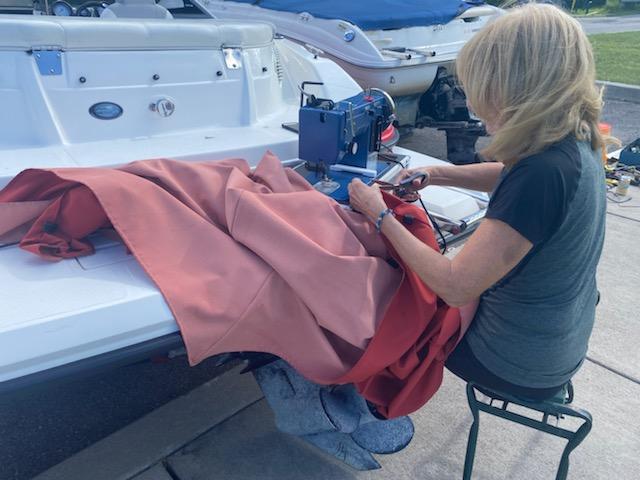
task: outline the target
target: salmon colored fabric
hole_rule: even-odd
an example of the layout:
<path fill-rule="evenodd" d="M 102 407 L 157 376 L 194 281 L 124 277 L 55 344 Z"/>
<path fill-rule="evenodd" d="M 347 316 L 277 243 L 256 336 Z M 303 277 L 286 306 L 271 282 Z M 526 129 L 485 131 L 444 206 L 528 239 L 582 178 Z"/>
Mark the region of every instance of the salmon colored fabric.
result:
<path fill-rule="evenodd" d="M 48 201 L 38 201 L 34 202 L 0 203 L 0 223 L 2 226 L 0 230 L 0 246 L 19 242 L 29 229 L 34 220 L 46 209 L 50 202 Z"/>
<path fill-rule="evenodd" d="M 411 272 L 389 263 L 387 246 L 366 220 L 319 193 L 294 171 L 284 168 L 276 157 L 268 153 L 253 173 L 244 159 L 191 163 L 166 160 L 141 161 L 114 169 L 99 168 L 28 170 L 17 176 L 0 194 L 0 205 L 15 206 L 23 202 L 47 202 L 46 207 L 32 222 L 19 246 L 50 260 L 92 254 L 93 248 L 86 236 L 100 229 L 114 228 L 164 296 L 179 325 L 192 365 L 218 353 L 238 351 L 263 351 L 282 357 L 309 379 L 321 384 L 356 382 L 360 391 L 390 417 L 416 410 L 434 393 L 442 378 L 443 362 L 466 328 L 459 310 L 447 307 Z M 415 219 L 408 228 L 434 249 L 437 244 L 423 212 L 387 195 L 386 201 Z M 12 226 L 0 216 L 0 235 Z"/>

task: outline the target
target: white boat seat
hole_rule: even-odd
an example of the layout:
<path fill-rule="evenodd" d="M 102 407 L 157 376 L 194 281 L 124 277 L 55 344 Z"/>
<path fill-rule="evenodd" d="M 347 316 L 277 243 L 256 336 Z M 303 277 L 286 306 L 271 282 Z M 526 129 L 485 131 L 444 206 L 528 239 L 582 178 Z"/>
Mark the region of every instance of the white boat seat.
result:
<path fill-rule="evenodd" d="M 164 7 L 155 3 L 155 0 L 119 0 L 103 10 L 100 17 L 105 18 L 143 18 L 166 19 L 173 19 L 172 14 Z"/>
<path fill-rule="evenodd" d="M 266 46 L 272 43 L 274 32 L 270 24 L 258 22 L 174 19 L 170 21 L 163 19 L 114 19 L 18 15 L 0 15 L 0 50 L 18 50 L 27 51 L 37 47 L 56 47 L 69 51 L 149 50 L 180 50 L 217 49 L 225 47 L 254 48 Z"/>

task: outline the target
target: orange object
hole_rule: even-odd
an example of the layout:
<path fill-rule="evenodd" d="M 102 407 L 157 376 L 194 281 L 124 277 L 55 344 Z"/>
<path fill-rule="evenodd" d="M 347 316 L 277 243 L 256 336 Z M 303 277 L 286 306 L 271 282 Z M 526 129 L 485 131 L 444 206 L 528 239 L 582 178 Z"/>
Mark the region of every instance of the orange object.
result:
<path fill-rule="evenodd" d="M 383 144 L 387 144 L 391 142 L 394 138 L 396 134 L 396 130 L 394 126 L 393 125 L 389 125 L 389 127 L 383 131 L 381 136 L 381 140 Z"/>
<path fill-rule="evenodd" d="M 612 131 L 612 127 L 611 125 L 607 123 L 602 122 L 598 124 L 598 126 L 599 130 L 602 135 L 606 136 L 610 136 Z M 602 159 L 604 164 L 606 164 L 608 156 L 607 153 L 606 148 L 604 145 L 602 148 Z"/>

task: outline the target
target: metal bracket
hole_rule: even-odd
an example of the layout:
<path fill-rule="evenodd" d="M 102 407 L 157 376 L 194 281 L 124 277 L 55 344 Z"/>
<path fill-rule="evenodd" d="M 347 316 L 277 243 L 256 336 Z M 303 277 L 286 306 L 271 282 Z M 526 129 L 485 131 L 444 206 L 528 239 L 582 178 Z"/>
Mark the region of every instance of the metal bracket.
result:
<path fill-rule="evenodd" d="M 240 69 L 243 67 L 242 61 L 242 50 L 237 48 L 223 48 L 224 55 L 226 67 L 231 70 Z"/>
<path fill-rule="evenodd" d="M 324 51 L 309 44 L 304 44 L 303 47 L 313 55 L 315 60 L 318 56 L 320 56 L 324 55 Z"/>
<path fill-rule="evenodd" d="M 32 48 L 31 52 L 34 57 L 39 70 L 40 74 L 44 76 L 62 75 L 62 49 L 55 47 L 42 47 L 38 48 Z"/>

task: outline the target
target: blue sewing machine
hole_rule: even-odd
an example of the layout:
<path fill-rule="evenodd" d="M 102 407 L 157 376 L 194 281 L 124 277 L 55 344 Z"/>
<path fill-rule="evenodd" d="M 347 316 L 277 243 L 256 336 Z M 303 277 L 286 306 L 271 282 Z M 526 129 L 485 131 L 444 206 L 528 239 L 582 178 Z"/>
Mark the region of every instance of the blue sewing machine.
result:
<path fill-rule="evenodd" d="M 399 162 L 394 154 L 379 154 L 382 147 L 382 134 L 395 120 L 395 104 L 387 93 L 378 89 L 370 89 L 339 102 L 318 98 L 303 91 L 303 95 L 307 95 L 306 105 L 301 105 L 299 113 L 299 158 L 305 162 L 296 169 L 318 190 L 343 203 L 348 202 L 348 184 L 356 177 L 369 184 L 384 175 Z"/>

